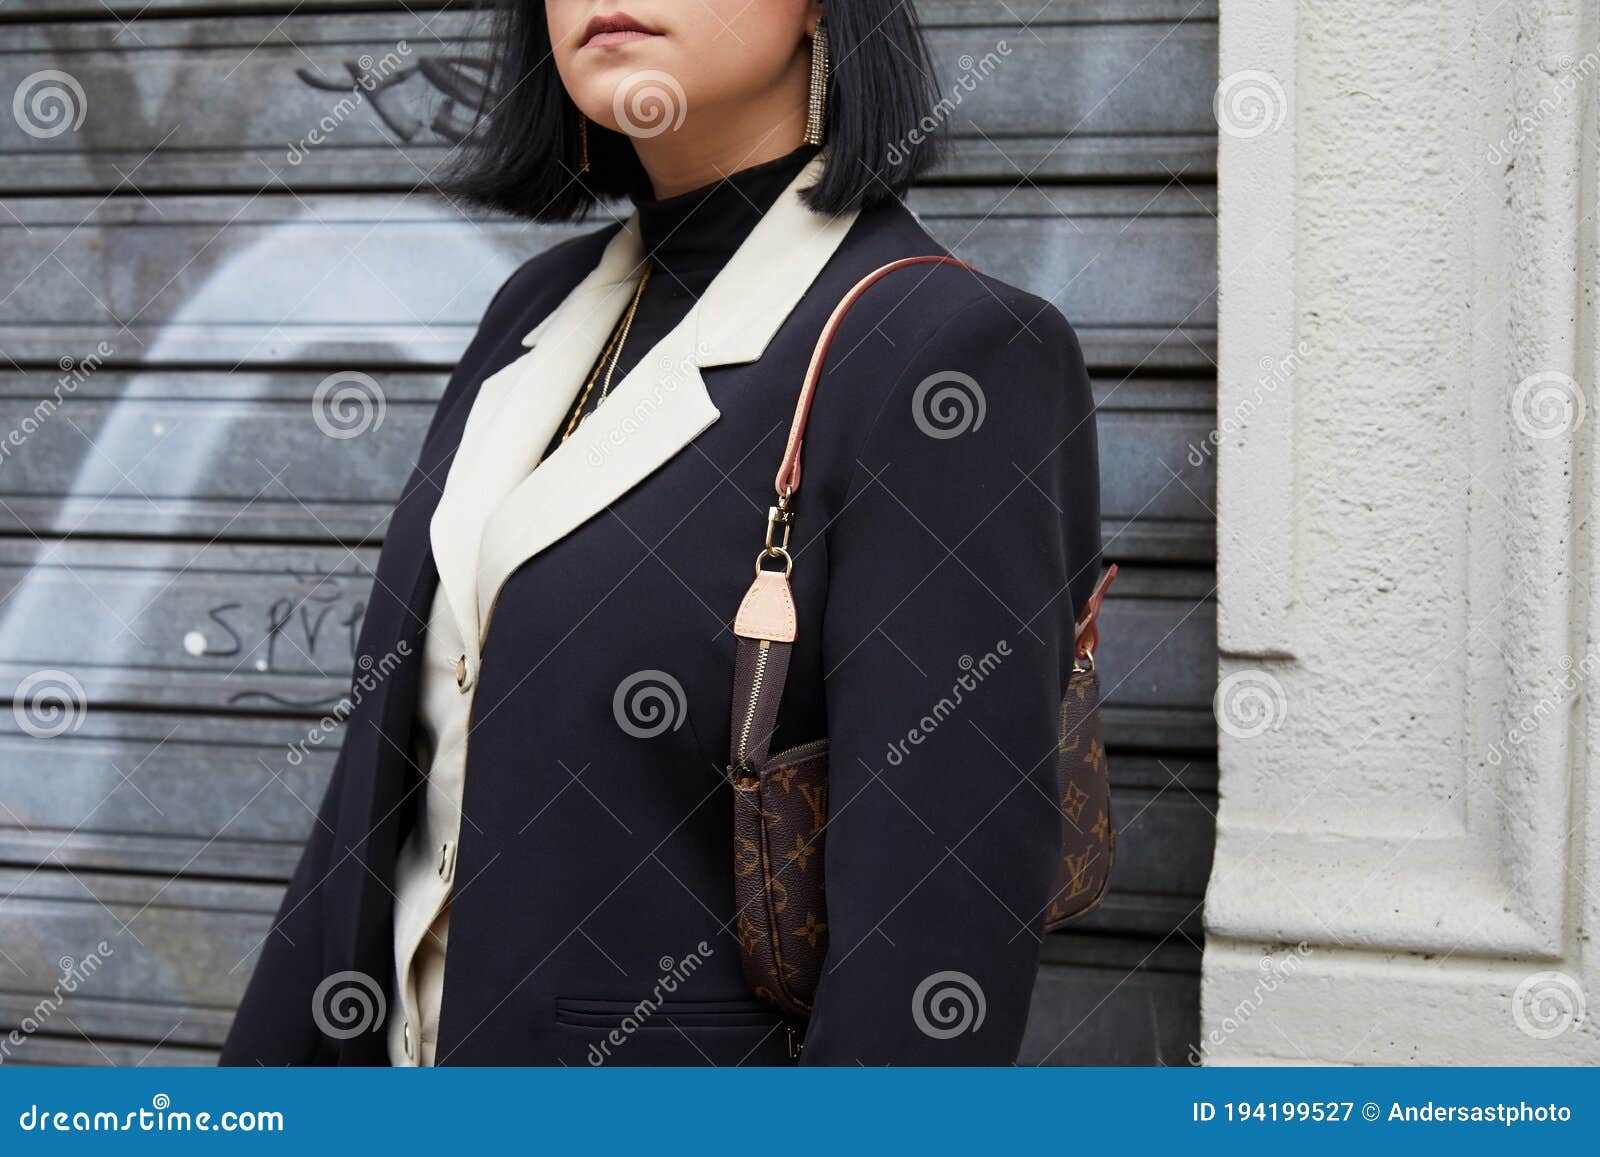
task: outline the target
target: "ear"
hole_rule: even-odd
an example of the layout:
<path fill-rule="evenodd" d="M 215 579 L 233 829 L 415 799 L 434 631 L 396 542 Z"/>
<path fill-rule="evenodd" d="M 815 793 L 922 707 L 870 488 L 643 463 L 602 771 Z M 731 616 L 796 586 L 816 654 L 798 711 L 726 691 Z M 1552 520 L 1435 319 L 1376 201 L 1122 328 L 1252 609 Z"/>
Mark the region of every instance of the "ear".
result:
<path fill-rule="evenodd" d="M 816 34 L 816 29 L 824 14 L 824 5 L 823 0 L 812 0 L 807 13 L 806 24 L 808 35 L 814 38 Z"/>

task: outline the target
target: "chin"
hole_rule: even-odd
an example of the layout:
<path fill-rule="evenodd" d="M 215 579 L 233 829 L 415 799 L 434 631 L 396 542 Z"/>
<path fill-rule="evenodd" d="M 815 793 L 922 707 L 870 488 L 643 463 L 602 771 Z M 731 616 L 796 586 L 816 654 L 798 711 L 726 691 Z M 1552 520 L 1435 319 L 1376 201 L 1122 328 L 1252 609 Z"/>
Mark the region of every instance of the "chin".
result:
<path fill-rule="evenodd" d="M 601 67 L 584 68 L 575 78 L 571 90 L 576 101 L 594 121 L 609 129 L 629 133 L 630 126 L 619 122 L 627 119 L 634 128 L 644 129 L 665 124 L 680 128 L 691 103 L 681 82 L 682 70 L 672 68 L 668 53 L 617 55 Z"/>

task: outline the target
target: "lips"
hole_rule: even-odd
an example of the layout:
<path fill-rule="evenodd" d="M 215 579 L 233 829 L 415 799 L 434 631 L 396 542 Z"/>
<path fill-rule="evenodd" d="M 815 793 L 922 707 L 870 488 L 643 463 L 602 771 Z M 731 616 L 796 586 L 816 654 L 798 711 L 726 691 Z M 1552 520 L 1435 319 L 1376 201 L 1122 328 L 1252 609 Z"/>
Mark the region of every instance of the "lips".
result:
<path fill-rule="evenodd" d="M 630 43 L 660 35 L 625 13 L 615 13 L 593 17 L 584 30 L 581 48 L 603 47 Z"/>

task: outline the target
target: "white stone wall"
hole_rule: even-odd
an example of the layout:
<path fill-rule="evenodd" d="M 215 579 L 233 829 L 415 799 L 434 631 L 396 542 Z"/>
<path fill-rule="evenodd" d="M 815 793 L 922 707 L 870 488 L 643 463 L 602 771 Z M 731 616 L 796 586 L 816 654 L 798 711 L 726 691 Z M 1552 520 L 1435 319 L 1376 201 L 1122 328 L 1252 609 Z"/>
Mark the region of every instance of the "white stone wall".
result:
<path fill-rule="evenodd" d="M 1600 3 L 1580 0 L 1222 0 L 1220 206 L 1219 496 L 1220 800 L 1202 999 L 1204 1058 L 1211 1063 L 1600 1063 L 1600 778 L 1599 395 Z"/>

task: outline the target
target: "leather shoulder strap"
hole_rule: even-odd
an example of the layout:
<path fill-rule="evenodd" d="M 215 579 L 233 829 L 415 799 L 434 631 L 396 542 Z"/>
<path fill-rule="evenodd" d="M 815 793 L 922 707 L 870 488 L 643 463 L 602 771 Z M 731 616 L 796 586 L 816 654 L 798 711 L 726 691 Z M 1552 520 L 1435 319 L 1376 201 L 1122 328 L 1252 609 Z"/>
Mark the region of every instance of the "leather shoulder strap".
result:
<path fill-rule="evenodd" d="M 729 774 L 735 776 L 763 765 L 777 721 L 778 706 L 798 625 L 788 579 L 793 564 L 787 548 L 795 515 L 791 500 L 800 488 L 803 442 L 808 419 L 830 346 L 851 307 L 879 280 L 900 269 L 920 265 L 948 264 L 977 273 L 970 265 L 945 255 L 924 255 L 892 261 L 863 276 L 839 301 L 823 328 L 814 349 L 798 399 L 784 453 L 774 484 L 779 502 L 769 510 L 766 544 L 757 556 L 755 581 L 742 603 L 734 623 L 737 648 L 732 706 Z M 1074 632 L 1076 659 L 1092 668 L 1102 600 L 1118 569 L 1113 564 L 1097 585 Z M 767 560 L 781 561 L 781 571 L 762 567 Z"/>
<path fill-rule="evenodd" d="M 784 456 L 775 481 L 775 488 L 780 496 L 792 497 L 800 488 L 802 443 L 813 399 L 831 343 L 851 307 L 873 285 L 887 275 L 903 268 L 919 265 L 947 264 L 978 273 L 972 266 L 946 255 L 927 255 L 901 259 L 881 266 L 860 279 L 843 297 L 832 312 L 819 337 L 809 364 L 792 422 Z"/>
<path fill-rule="evenodd" d="M 948 255 L 924 255 L 896 260 L 879 267 L 861 278 L 839 301 L 822 330 L 811 357 L 793 417 L 784 455 L 775 480 L 775 488 L 782 502 L 782 512 L 792 519 L 788 504 L 801 485 L 803 440 L 811 408 L 831 344 L 850 309 L 870 287 L 886 276 L 903 268 L 920 265 L 948 264 L 977 273 L 975 268 Z M 1098 644 L 1098 622 L 1103 600 L 1117 574 L 1117 567 L 1113 564 L 1100 579 L 1086 604 L 1075 631 L 1075 650 L 1078 660 L 1092 664 L 1094 650 Z M 773 546 L 769 532 L 768 546 Z"/>

